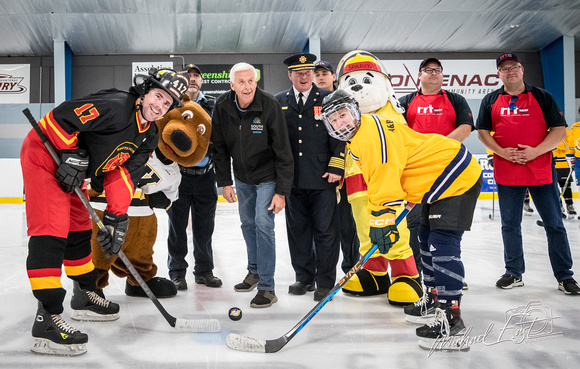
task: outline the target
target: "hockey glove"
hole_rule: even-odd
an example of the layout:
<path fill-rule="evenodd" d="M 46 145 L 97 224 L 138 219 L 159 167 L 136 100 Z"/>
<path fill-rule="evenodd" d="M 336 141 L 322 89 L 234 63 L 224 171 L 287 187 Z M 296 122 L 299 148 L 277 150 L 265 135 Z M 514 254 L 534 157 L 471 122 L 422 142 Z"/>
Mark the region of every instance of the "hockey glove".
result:
<path fill-rule="evenodd" d="M 85 173 L 88 167 L 89 161 L 87 150 L 77 149 L 75 150 L 63 150 L 60 154 L 61 162 L 55 174 L 56 179 L 58 180 L 63 191 L 70 193 L 74 192 L 75 188 L 82 184 L 85 178 Z"/>
<path fill-rule="evenodd" d="M 378 248 L 381 254 L 387 254 L 394 243 L 396 243 L 399 239 L 399 233 L 395 224 L 396 212 L 392 209 L 384 209 L 380 211 L 372 211 L 370 218 L 370 230 L 369 234 L 371 242 L 378 245 Z"/>
<path fill-rule="evenodd" d="M 171 205 L 171 202 L 163 192 L 158 192 L 148 195 L 146 195 L 147 200 L 148 198 L 148 203 L 151 208 L 156 208 L 168 210 Z"/>
<path fill-rule="evenodd" d="M 101 246 L 101 247 L 107 258 L 119 252 L 123 243 L 124 243 L 129 223 L 128 214 L 123 214 L 118 216 L 105 210 L 103 220 L 104 229 L 99 230 L 96 237 Z"/>

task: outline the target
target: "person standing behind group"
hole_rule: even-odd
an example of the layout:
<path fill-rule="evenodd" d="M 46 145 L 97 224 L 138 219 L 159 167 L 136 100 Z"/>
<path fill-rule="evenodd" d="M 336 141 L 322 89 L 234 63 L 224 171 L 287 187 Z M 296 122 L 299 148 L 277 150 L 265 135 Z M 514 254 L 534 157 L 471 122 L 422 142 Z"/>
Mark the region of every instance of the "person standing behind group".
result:
<path fill-rule="evenodd" d="M 356 264 L 360 257 L 359 250 L 360 244 L 356 229 L 356 224 L 354 220 L 351 204 L 349 203 L 347 194 L 346 181 L 342 181 L 342 185 L 339 186 L 339 201 L 337 206 L 338 218 L 338 222 L 340 229 L 340 242 L 343 258 L 341 268 L 345 274 Z M 314 82 L 317 87 L 333 91 L 335 90 L 336 75 L 332 66 L 328 61 L 320 60 L 315 63 L 314 78 Z"/>
<path fill-rule="evenodd" d="M 292 87 L 275 95 L 283 110 L 287 123 L 294 162 L 294 178 L 291 194 L 287 199 L 286 222 L 291 260 L 295 272 L 296 282 L 289 286 L 289 294 L 302 295 L 309 291 L 315 291 L 314 300 L 321 301 L 335 284 L 337 264 L 340 252 L 340 232 L 338 226 L 336 188 L 338 181 L 344 176 L 344 157 L 345 143 L 330 137 L 321 119 L 321 109 L 322 101 L 331 91 L 318 88 L 313 82 L 315 54 L 296 54 L 285 59 L 284 63 L 288 68 L 288 74 Z"/>
<path fill-rule="evenodd" d="M 442 89 L 443 81 L 443 68 L 441 62 L 435 58 L 427 58 L 420 63 L 418 78 L 421 89 L 398 99 L 405 110 L 404 116 L 410 128 L 421 133 L 437 133 L 456 140 L 462 142 L 469 136 L 474 126 L 472 113 L 465 99 L 461 95 Z M 410 245 L 413 251 L 418 271 L 422 271 L 421 258 L 421 252 L 418 237 L 418 232 L 421 216 L 421 204 L 417 204 L 407 217 L 407 225 L 410 232 Z M 423 270 L 424 280 L 428 288 L 433 280 L 433 271 Z M 464 288 L 467 286 L 464 281 Z"/>
<path fill-rule="evenodd" d="M 566 137 L 557 146 L 552 152 L 555 167 L 556 171 L 558 184 L 561 189 L 561 193 L 560 204 L 562 213 L 564 219 L 566 216 L 566 210 L 571 218 L 574 218 L 577 214 L 573 205 L 572 188 L 572 178 L 569 177 L 572 171 L 568 159 L 574 157 L 574 148 L 570 142 L 570 132 L 566 127 Z M 564 199 L 565 207 L 562 203 L 562 198 Z"/>
<path fill-rule="evenodd" d="M 496 283 L 497 288 L 507 289 L 524 285 L 522 278 L 525 268 L 521 229 L 523 201 L 527 187 L 542 219 L 548 242 L 548 252 L 554 275 L 558 283 L 558 289 L 566 294 L 579 295 L 580 288 L 573 278 L 571 254 L 566 230 L 563 224 L 559 202 L 559 192 L 551 152 L 566 135 L 566 122 L 554 99 L 547 91 L 523 82 L 524 68 L 516 53 L 504 53 L 496 59 L 498 74 L 503 84 L 501 88 L 486 95 L 481 104 L 476 126 L 479 138 L 485 146 L 494 152 L 494 176 L 497 187 L 502 226 L 501 228 L 504 247 L 505 272 Z"/>
<path fill-rule="evenodd" d="M 233 286 L 237 292 L 250 292 L 257 286 L 258 292 L 249 305 L 255 308 L 266 308 L 277 302 L 274 277 L 276 260 L 274 218 L 286 205 L 285 197 L 290 194 L 293 175 L 293 161 L 284 114 L 275 98 L 257 87 L 257 72 L 253 66 L 247 63 L 238 63 L 231 68 L 230 75 L 231 90 L 223 94 L 217 99 L 212 118 L 212 136 L 217 185 L 223 188 L 223 197 L 230 203 L 235 203 L 237 191 L 242 232 L 246 245 L 248 261 L 247 267 L 248 273 L 242 282 Z M 231 160 L 232 161 L 236 190 L 232 186 Z"/>
<path fill-rule="evenodd" d="M 187 283 L 185 277 L 188 264 L 185 258 L 188 252 L 187 231 L 190 211 L 191 213 L 192 233 L 195 283 L 205 285 L 209 287 L 219 287 L 223 284 L 219 278 L 213 275 L 214 264 L 213 260 L 212 239 L 215 223 L 215 217 L 218 197 L 217 192 L 213 159 L 213 149 L 211 143 L 206 155 L 199 163 L 192 167 L 179 166 L 182 177 L 179 189 L 179 197 L 167 211 L 169 220 L 168 241 L 168 261 L 169 277 L 179 290 L 187 290 Z M 191 100 L 198 103 L 211 117 L 216 98 L 204 94 L 200 89 L 203 81 L 199 67 L 194 64 L 187 64 L 185 71 L 189 80 L 189 86 L 187 92 Z"/>

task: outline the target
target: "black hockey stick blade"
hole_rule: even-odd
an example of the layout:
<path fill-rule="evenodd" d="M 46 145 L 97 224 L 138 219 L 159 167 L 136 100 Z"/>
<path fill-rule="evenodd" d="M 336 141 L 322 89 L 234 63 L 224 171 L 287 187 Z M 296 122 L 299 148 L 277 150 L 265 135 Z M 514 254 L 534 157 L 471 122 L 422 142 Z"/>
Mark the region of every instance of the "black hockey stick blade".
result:
<path fill-rule="evenodd" d="M 129 270 L 140 286 L 151 300 L 171 326 L 177 329 L 193 332 L 204 333 L 208 333 L 219 332 L 221 329 L 219 321 L 215 319 L 202 319 L 198 320 L 175 318 L 169 314 L 149 288 L 121 249 L 118 254 L 119 257 Z M 60 158 L 33 116 L 27 107 L 23 112 L 56 163 L 60 165 Z M 105 228 L 101 220 L 80 188 L 76 187 L 74 192 L 79 198 L 101 231 Z"/>
<path fill-rule="evenodd" d="M 363 265 L 378 248 L 378 245 L 374 244 L 360 259 L 342 278 L 333 288 L 323 300 L 322 300 L 288 332 L 284 335 L 276 339 L 270 340 L 261 340 L 233 333 L 228 334 L 226 338 L 226 344 L 229 348 L 240 351 L 248 352 L 275 353 L 282 349 L 298 332 L 303 329 L 313 317 L 340 291 L 346 282 L 352 278 L 358 271 L 362 269 Z M 397 225 L 405 218 L 408 213 L 416 204 L 409 203 L 397 218 L 394 225 Z"/>

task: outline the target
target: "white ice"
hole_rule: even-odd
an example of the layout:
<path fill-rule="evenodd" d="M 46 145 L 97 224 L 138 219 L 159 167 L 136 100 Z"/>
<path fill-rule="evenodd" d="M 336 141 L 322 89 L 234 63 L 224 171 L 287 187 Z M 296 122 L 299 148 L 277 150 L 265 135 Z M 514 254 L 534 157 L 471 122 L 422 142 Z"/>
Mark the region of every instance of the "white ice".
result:
<path fill-rule="evenodd" d="M 70 319 L 71 281 L 63 276 L 63 284 L 67 291 L 63 316 L 70 324 L 89 335 L 88 354 L 73 358 L 36 355 L 30 352 L 31 332 L 36 306 L 27 277 L 25 264 L 27 253 L 26 218 L 23 204 L 0 204 L 0 368 L 61 368 L 65 365 L 76 368 L 207 368 L 250 369 L 315 368 L 319 369 L 440 368 L 580 368 L 580 296 L 568 296 L 559 291 L 549 263 L 544 230 L 536 224 L 537 212 L 523 220 L 524 245 L 527 270 L 523 277 L 525 287 L 506 290 L 495 288 L 495 282 L 503 273 L 503 250 L 500 231 L 500 219 L 496 203 L 494 220 L 489 219 L 493 200 L 479 200 L 472 230 L 464 235 L 462 253 L 469 290 L 465 291 L 462 303 L 463 318 L 475 343 L 468 352 L 430 352 L 418 348 L 414 325 L 406 323 L 401 308 L 389 305 L 385 296 L 366 298 L 352 297 L 340 292 L 278 353 L 249 353 L 230 350 L 225 344 L 226 334 L 233 332 L 261 340 L 275 339 L 285 334 L 316 305 L 311 292 L 303 296 L 288 295 L 287 291 L 294 278 L 290 263 L 283 214 L 276 217 L 277 260 L 276 291 L 279 301 L 270 308 L 254 309 L 248 306 L 256 292 L 238 293 L 232 289 L 246 274 L 246 252 L 240 229 L 236 204 L 219 203 L 213 242 L 215 265 L 214 273 L 224 281 L 223 287 L 215 289 L 195 284 L 190 270 L 187 276 L 189 289 L 172 298 L 160 300 L 169 313 L 176 317 L 190 319 L 219 319 L 222 329 L 220 333 L 184 333 L 170 327 L 149 299 L 128 297 L 124 294 L 125 281 L 111 274 L 111 283 L 105 290 L 107 297 L 121 305 L 121 318 L 114 322 L 77 322 Z M 154 257 L 159 269 L 158 276 L 167 277 L 167 218 L 164 212 L 158 211 L 159 229 Z M 567 219 L 565 222 L 575 262 L 580 262 L 580 221 Z M 234 305 L 243 309 L 243 317 L 238 323 L 228 319 L 228 309 Z M 193 265 L 191 249 L 187 260 Z M 343 275 L 338 267 L 337 280 Z"/>

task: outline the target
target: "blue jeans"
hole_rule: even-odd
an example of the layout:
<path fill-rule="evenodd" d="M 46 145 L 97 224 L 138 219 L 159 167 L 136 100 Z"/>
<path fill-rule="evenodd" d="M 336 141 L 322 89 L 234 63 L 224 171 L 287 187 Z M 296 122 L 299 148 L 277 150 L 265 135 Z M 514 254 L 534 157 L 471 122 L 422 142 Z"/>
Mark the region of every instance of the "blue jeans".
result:
<path fill-rule="evenodd" d="M 236 179 L 236 192 L 239 204 L 239 214 L 243 236 L 246 243 L 248 261 L 247 268 L 252 274 L 258 274 L 260 279 L 258 285 L 258 290 L 274 291 L 275 287 L 274 276 L 276 260 L 274 221 L 275 215 L 271 210 L 267 210 L 275 193 L 276 181 L 265 182 L 255 185 L 247 184 Z"/>
<path fill-rule="evenodd" d="M 504 246 L 504 256 L 506 272 L 520 279 L 525 270 L 521 225 L 525 193 L 528 188 L 533 201 L 543 222 L 548 242 L 548 252 L 554 275 L 559 282 L 572 277 L 572 259 L 566 231 L 562 221 L 562 216 L 559 199 L 559 190 L 557 186 L 555 171 L 553 171 L 553 183 L 545 185 L 527 186 L 497 185 L 502 228 L 502 235 Z"/>

